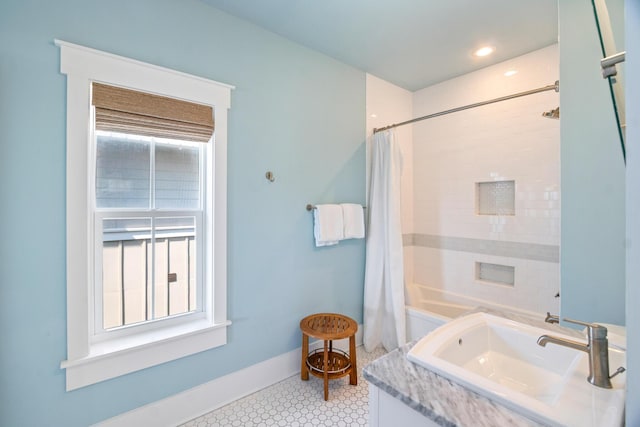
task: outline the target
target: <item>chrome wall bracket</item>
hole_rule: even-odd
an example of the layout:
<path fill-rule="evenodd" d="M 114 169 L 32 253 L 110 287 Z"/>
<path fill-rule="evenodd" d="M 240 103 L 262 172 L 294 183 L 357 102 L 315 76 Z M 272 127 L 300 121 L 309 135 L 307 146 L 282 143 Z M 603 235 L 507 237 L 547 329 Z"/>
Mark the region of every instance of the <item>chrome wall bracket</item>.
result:
<path fill-rule="evenodd" d="M 617 71 L 616 64 L 620 63 L 625 61 L 625 51 L 603 58 L 600 62 L 601 64 L 603 78 L 613 77 L 617 75 Z"/>

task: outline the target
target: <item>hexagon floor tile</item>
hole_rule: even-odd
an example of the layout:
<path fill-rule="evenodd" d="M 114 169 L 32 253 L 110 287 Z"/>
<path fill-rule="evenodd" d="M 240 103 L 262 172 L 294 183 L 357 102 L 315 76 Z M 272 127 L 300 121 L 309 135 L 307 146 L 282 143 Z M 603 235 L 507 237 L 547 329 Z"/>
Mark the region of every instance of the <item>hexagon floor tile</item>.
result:
<path fill-rule="evenodd" d="M 302 381 L 298 374 L 183 424 L 182 427 L 251 427 L 282 426 L 287 427 L 324 426 L 347 427 L 368 425 L 368 383 L 362 376 L 362 367 L 386 353 L 380 348 L 368 354 L 361 345 L 357 350 L 358 376 L 358 386 L 349 385 L 348 376 L 329 382 L 329 401 L 323 401 L 323 380 L 311 375 L 308 381 Z"/>

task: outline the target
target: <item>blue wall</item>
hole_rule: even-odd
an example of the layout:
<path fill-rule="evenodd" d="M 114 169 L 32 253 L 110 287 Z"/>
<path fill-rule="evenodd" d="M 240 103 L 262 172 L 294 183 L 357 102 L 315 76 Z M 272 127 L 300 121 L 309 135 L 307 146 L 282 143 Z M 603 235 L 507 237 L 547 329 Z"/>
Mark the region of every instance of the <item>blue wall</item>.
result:
<path fill-rule="evenodd" d="M 625 168 L 616 127 L 614 112 L 607 82 L 602 78 L 599 63 L 602 57 L 591 2 L 587 0 L 560 0 L 559 5 L 561 143 L 561 177 L 562 197 L 561 232 L 561 316 L 584 320 L 625 324 Z M 622 0 L 607 1 L 609 8 L 622 7 Z M 612 17 L 621 17 L 618 9 L 612 11 Z"/>
<path fill-rule="evenodd" d="M 626 55 L 625 68 L 627 75 L 635 77 L 627 79 L 626 85 L 627 143 L 628 150 L 627 165 L 627 247 L 627 292 L 626 296 L 627 344 L 627 360 L 632 360 L 636 363 L 628 367 L 627 374 L 627 404 L 625 409 L 627 426 L 640 426 L 640 364 L 636 361 L 640 361 L 640 312 L 637 308 L 640 297 L 640 223 L 638 219 L 640 215 L 640 80 L 636 77 L 640 76 L 640 3 L 636 0 L 625 0 L 625 43 Z"/>
<path fill-rule="evenodd" d="M 311 215 L 304 209 L 307 203 L 351 201 L 365 203 L 365 74 L 193 0 L 116 0 L 110 1 L 76 0 L 43 1 L 3 0 L 0 4 L 0 153 L 0 258 L 2 277 L 0 288 L 0 426 L 77 426 L 91 424 L 299 347 L 298 319 L 315 311 L 339 311 L 362 321 L 362 293 L 364 270 L 364 240 L 351 240 L 332 248 L 314 248 Z M 56 38 L 235 85 L 229 122 L 228 237 L 229 318 L 233 321 L 226 346 L 67 393 L 60 362 L 66 358 L 65 208 L 65 77 L 59 73 L 59 51 L 52 42 Z M 272 170 L 277 180 L 270 184 L 263 175 Z"/>

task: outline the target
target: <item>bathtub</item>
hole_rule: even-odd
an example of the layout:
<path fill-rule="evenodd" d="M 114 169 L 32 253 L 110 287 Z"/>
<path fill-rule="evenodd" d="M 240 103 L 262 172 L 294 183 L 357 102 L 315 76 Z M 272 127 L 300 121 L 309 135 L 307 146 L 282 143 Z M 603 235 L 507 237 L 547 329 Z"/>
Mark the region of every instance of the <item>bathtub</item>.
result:
<path fill-rule="evenodd" d="M 406 327 L 407 341 L 412 341 L 425 335 L 453 318 L 459 316 L 468 311 L 473 309 L 476 305 L 470 304 L 462 298 L 458 299 L 439 290 L 423 286 L 420 286 L 420 293 L 419 297 L 407 298 L 407 304 L 405 309 L 406 321 Z"/>
<path fill-rule="evenodd" d="M 496 309 L 511 311 L 526 315 L 544 318 L 544 316 L 532 312 L 504 306 L 487 301 L 445 291 L 435 288 L 418 284 L 407 285 L 405 314 L 406 318 L 406 327 L 407 341 L 412 341 L 422 337 L 446 322 L 467 312 L 479 306 Z"/>

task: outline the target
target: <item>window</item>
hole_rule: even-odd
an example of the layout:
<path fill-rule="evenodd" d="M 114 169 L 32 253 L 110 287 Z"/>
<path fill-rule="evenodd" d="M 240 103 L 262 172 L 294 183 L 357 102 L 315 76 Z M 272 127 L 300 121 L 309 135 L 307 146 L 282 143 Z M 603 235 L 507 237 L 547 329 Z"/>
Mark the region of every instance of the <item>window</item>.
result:
<path fill-rule="evenodd" d="M 61 49 L 61 72 L 67 75 L 67 266 L 68 356 L 61 366 L 66 369 L 67 391 L 221 345 L 226 344 L 226 328 L 230 323 L 226 318 L 226 117 L 232 87 L 216 82 L 56 40 Z"/>
<path fill-rule="evenodd" d="M 112 134 L 97 130 L 95 139 L 97 147 L 94 221 L 95 235 L 103 237 L 95 241 L 96 290 L 95 307 L 97 331 L 103 333 L 117 327 L 128 326 L 201 310 L 201 282 L 203 275 L 202 258 L 198 256 L 202 252 L 204 211 L 202 207 L 201 189 L 203 185 L 200 159 L 204 157 L 206 148 L 204 144 L 181 141 L 159 141 L 151 137 L 142 137 L 130 134 Z"/>
<path fill-rule="evenodd" d="M 95 336 L 100 337 L 114 329 L 202 311 L 202 280 L 205 270 L 203 263 L 204 222 L 206 199 L 209 195 L 204 178 L 206 171 L 205 161 L 214 129 L 213 107 L 100 83 L 91 84 L 93 145 L 96 159 L 91 162 L 95 184 L 92 201 L 94 224 L 95 246 Z"/>

